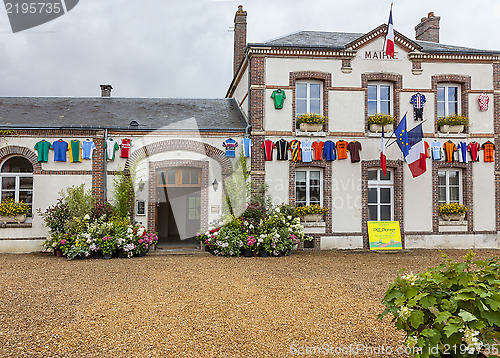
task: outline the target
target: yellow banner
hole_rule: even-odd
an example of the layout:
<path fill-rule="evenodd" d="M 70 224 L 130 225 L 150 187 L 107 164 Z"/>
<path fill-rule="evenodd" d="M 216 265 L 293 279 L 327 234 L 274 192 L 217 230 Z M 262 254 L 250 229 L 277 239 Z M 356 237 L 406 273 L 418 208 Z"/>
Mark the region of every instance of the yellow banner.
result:
<path fill-rule="evenodd" d="M 400 226 L 399 221 L 367 221 L 368 227 L 369 242 L 370 250 L 387 250 L 402 249 L 402 242 L 400 230 Z"/>

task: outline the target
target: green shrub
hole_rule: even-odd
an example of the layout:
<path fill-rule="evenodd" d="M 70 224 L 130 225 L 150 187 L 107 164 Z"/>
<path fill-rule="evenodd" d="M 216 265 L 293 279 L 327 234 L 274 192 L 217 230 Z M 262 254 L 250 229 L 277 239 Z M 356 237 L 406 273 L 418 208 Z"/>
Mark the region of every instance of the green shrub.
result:
<path fill-rule="evenodd" d="M 406 345 L 411 348 L 419 348 L 421 352 L 412 354 L 413 357 L 478 357 L 479 350 L 489 354 L 494 347 L 498 350 L 500 319 L 500 262 L 497 257 L 487 260 L 472 261 L 475 254 L 470 250 L 462 263 L 452 261 L 442 254 L 443 262 L 436 267 L 430 268 L 424 273 L 415 275 L 411 273 L 402 275 L 402 270 L 386 292 L 383 300 L 386 310 L 378 316 L 379 320 L 391 312 L 395 326 L 406 333 Z M 499 357 L 494 354 L 489 357 Z"/>
<path fill-rule="evenodd" d="M 69 212 L 71 216 L 76 217 L 83 218 L 86 214 L 90 213 L 93 207 L 95 199 L 90 189 L 86 192 L 84 184 L 77 186 L 73 186 L 67 189 L 61 191 L 61 196 L 64 202 L 67 204 Z"/>
<path fill-rule="evenodd" d="M 118 177 L 114 179 L 113 184 L 113 192 L 114 198 L 113 203 L 113 207 L 115 215 L 124 217 L 129 215 L 129 213 L 134 196 L 134 190 L 132 181 L 131 177 L 121 173 Z"/>

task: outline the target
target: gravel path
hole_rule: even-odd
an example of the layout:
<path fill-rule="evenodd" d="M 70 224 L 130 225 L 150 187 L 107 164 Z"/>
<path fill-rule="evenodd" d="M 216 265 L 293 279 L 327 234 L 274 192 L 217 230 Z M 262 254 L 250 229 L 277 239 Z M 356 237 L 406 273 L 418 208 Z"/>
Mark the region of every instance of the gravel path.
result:
<path fill-rule="evenodd" d="M 387 286 L 404 266 L 415 273 L 440 262 L 439 252 L 421 250 L 395 254 L 366 252 L 294 252 L 293 256 L 278 258 L 223 258 L 211 256 L 151 256 L 129 259 L 70 261 L 47 254 L 15 255 L 0 255 L 0 357 L 255 357 L 326 356 L 320 352 L 314 353 L 314 347 L 323 347 L 335 352 L 335 347 L 390 347 L 395 351 L 402 346 L 403 335 L 395 330 L 387 316 L 382 323 L 375 318 L 384 309 L 380 303 Z M 361 351 L 356 355 L 341 353 L 327 355 L 334 357 L 405 357 L 405 354 L 365 354 Z M 481 258 L 500 255 L 500 250 L 476 251 Z M 465 251 L 445 251 L 453 258 L 464 256 Z"/>

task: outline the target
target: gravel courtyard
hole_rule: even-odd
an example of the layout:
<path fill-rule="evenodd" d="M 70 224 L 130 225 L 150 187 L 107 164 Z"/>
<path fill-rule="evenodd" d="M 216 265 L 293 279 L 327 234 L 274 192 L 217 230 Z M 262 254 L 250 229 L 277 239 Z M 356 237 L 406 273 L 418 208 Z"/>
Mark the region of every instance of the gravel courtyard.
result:
<path fill-rule="evenodd" d="M 352 344 L 371 349 L 378 347 L 392 347 L 395 351 L 402 346 L 403 335 L 395 330 L 387 316 L 382 323 L 375 318 L 384 309 L 380 302 L 388 285 L 403 267 L 415 273 L 441 261 L 438 251 L 419 250 L 399 253 L 351 252 L 294 252 L 290 257 L 272 258 L 227 258 L 199 255 L 150 256 L 128 259 L 70 261 L 47 254 L 15 255 L 0 255 L 0 357 L 257 357 L 324 356 L 313 347 L 347 347 Z M 500 250 L 477 250 L 477 258 L 500 256 Z M 404 357 L 404 354 L 364 354 L 360 351 L 357 357 Z M 454 258 L 464 256 L 467 251 L 444 251 Z M 343 354 L 329 354 L 336 357 L 351 356 Z"/>

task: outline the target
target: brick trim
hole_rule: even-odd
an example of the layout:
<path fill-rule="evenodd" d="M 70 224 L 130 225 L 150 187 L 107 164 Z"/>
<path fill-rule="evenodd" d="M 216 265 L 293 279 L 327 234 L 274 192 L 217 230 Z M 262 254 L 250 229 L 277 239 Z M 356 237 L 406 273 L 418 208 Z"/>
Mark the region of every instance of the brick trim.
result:
<path fill-rule="evenodd" d="M 326 227 L 325 228 L 325 234 L 332 234 L 332 229 L 333 219 L 332 215 L 333 211 L 332 202 L 332 161 L 316 161 L 316 160 L 310 163 L 297 162 L 289 161 L 289 202 L 291 205 L 295 205 L 295 193 L 296 185 L 295 187 L 296 172 L 297 170 L 306 169 L 313 169 L 317 168 L 322 169 L 323 177 L 322 176 L 323 184 L 323 201 L 322 205 L 328 209 L 328 213 L 324 217 Z"/>
<path fill-rule="evenodd" d="M 7 145 L 7 146 L 0 148 L 0 162 L 2 162 L 9 157 L 20 156 L 25 158 L 30 161 L 33 167 L 33 174 L 41 174 L 42 168 L 41 164 L 38 160 L 37 154 L 32 150 L 26 147 L 19 146 L 13 145 Z"/>
<path fill-rule="evenodd" d="M 193 152 L 205 155 L 210 158 L 215 160 L 220 164 L 222 171 L 222 175 L 225 176 L 232 174 L 233 168 L 230 160 L 225 155 L 223 151 L 209 144 L 199 141 L 184 139 L 170 139 L 149 144 L 138 149 L 133 152 L 126 162 L 124 168 L 125 171 L 129 171 L 140 161 L 153 155 L 171 151 L 184 151 Z"/>
<path fill-rule="evenodd" d="M 468 228 L 467 233 L 474 233 L 473 218 L 473 192 L 472 169 L 472 162 L 466 163 L 452 162 L 452 163 L 432 161 L 432 201 L 433 203 L 432 208 L 433 232 L 435 233 L 439 232 L 439 219 L 438 200 L 439 196 L 438 189 L 438 173 L 439 169 L 461 169 L 462 173 L 462 187 L 463 203 L 468 209 L 466 216 L 466 220 L 468 223 Z"/>
<path fill-rule="evenodd" d="M 327 119 L 326 123 L 324 124 L 323 129 L 325 132 L 329 132 L 329 113 L 328 109 L 329 105 L 328 90 L 332 85 L 332 77 L 331 73 L 315 71 L 299 71 L 295 72 L 289 72 L 289 85 L 292 89 L 292 131 L 295 132 L 296 130 L 296 82 L 302 80 L 317 80 L 322 82 L 323 86 L 323 114 Z"/>
<path fill-rule="evenodd" d="M 362 87 L 365 91 L 365 131 L 369 131 L 368 121 L 367 123 L 368 115 L 368 86 L 369 82 L 388 82 L 392 83 L 393 87 L 393 114 L 396 118 L 400 119 L 400 94 L 402 87 L 402 82 L 403 76 L 399 74 L 395 74 L 387 73 L 379 72 L 381 73 L 367 73 L 361 74 L 361 79 Z"/>
<path fill-rule="evenodd" d="M 159 169 L 177 167 L 192 167 L 201 169 L 201 198 L 200 227 L 200 231 L 208 230 L 208 218 L 209 214 L 208 211 L 209 201 L 208 197 L 209 179 L 209 161 L 189 160 L 165 160 L 163 161 L 149 163 L 149 181 L 148 204 L 147 208 L 148 214 L 148 230 L 152 230 L 157 231 L 156 224 L 155 226 L 157 212 L 156 207 L 157 199 L 156 174 Z"/>
<path fill-rule="evenodd" d="M 469 118 L 469 98 L 468 93 L 471 89 L 471 76 L 458 75 L 454 74 L 444 74 L 442 75 L 437 75 L 431 76 L 431 88 L 435 91 L 434 96 L 434 100 L 435 104 L 434 109 L 434 118 L 436 119 L 434 123 L 435 128 L 435 132 L 438 132 L 437 120 L 438 116 L 437 91 L 438 83 L 453 83 L 460 84 L 461 88 L 461 114 Z M 465 133 L 469 132 L 468 125 L 465 129 Z"/>
<path fill-rule="evenodd" d="M 392 169 L 394 177 L 394 201 L 393 199 L 394 207 L 394 221 L 399 221 L 403 248 L 405 248 L 404 217 L 404 196 L 403 173 L 403 162 L 399 160 L 387 160 L 387 168 Z M 368 231 L 367 227 L 368 215 L 368 169 L 380 169 L 380 160 L 372 160 L 370 161 L 362 161 L 362 222 L 363 244 L 363 249 L 369 249 Z"/>

